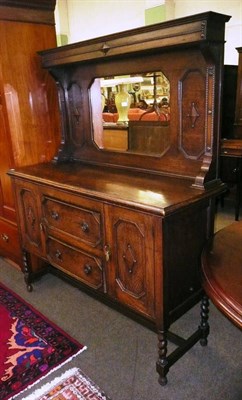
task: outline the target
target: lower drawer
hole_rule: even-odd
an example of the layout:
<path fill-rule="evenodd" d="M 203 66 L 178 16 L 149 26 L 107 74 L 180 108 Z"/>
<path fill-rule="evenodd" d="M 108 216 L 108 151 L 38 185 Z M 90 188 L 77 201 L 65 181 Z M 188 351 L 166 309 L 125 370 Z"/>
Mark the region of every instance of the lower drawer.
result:
<path fill-rule="evenodd" d="M 104 290 L 104 280 L 102 264 L 102 260 L 96 257 L 69 246 L 53 238 L 48 238 L 46 245 L 47 258 L 50 263 L 54 266 L 68 274 L 76 278 L 91 287 L 97 290 Z"/>
<path fill-rule="evenodd" d="M 18 231 L 16 225 L 3 219 L 0 219 L 0 255 L 2 256 L 10 259 L 16 263 L 20 265 L 22 261 L 20 242 Z"/>

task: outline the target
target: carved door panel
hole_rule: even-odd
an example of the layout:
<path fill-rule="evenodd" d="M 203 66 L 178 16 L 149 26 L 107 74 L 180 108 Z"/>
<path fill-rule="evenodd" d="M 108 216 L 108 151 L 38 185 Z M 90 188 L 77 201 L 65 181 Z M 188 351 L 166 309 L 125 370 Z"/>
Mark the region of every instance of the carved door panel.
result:
<path fill-rule="evenodd" d="M 154 241 L 153 234 L 154 218 L 145 214 L 118 207 L 107 206 L 105 210 L 106 220 L 106 246 L 104 250 L 106 254 L 107 266 L 108 288 L 109 295 L 119 301 L 137 311 L 153 318 L 154 314 Z"/>
<path fill-rule="evenodd" d="M 43 230 L 40 217 L 39 211 L 40 209 L 38 191 L 38 187 L 25 182 L 16 184 L 16 194 L 18 206 L 19 220 L 20 225 L 21 229 L 22 243 L 22 247 L 26 250 L 36 255 L 41 256 L 44 254 L 43 244 L 44 242 L 42 237 L 43 235 Z"/>

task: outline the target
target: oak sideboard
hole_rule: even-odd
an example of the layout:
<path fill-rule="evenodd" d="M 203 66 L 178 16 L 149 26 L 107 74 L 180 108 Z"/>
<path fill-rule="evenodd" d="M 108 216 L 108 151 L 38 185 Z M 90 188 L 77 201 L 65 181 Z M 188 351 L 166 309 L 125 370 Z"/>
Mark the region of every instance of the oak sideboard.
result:
<path fill-rule="evenodd" d="M 166 384 L 168 371 L 173 364 L 198 341 L 205 346 L 209 330 L 208 321 L 208 304 L 201 287 L 201 251 L 213 233 L 215 200 L 225 189 L 218 175 L 221 100 L 225 22 L 230 19 L 227 15 L 208 12 L 131 30 L 40 52 L 42 64 L 54 78 L 57 84 L 62 125 L 61 145 L 53 161 L 8 171 L 14 186 L 23 255 L 23 271 L 27 288 L 31 292 L 36 272 L 31 264 L 31 254 L 46 262 L 46 270 L 50 269 L 58 272 L 100 299 L 153 327 L 158 332 L 158 359 L 156 364 L 160 384 Z M 171 332 L 171 325 L 200 300 L 202 300 L 200 325 L 187 340 Z M 126 146 L 116 149 L 103 139 L 111 127 L 114 142 L 125 131 Z M 168 354 L 168 339 L 176 342 L 176 349 Z M 137 117 L 131 121 L 130 109 L 136 110 Z M 108 122 L 103 118 L 107 118 L 116 115 L 116 120 Z M 132 135 L 132 148 L 128 138 Z M 123 97 L 118 103 L 121 92 Z"/>

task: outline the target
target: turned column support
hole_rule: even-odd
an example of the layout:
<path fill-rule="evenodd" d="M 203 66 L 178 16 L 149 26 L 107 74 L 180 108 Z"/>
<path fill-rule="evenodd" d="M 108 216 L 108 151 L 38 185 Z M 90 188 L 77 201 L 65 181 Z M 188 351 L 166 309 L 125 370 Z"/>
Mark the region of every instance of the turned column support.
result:
<path fill-rule="evenodd" d="M 157 371 L 159 374 L 159 380 L 158 378 L 159 383 L 163 386 L 167 384 L 167 378 L 166 376 L 169 370 L 169 365 L 167 357 L 167 348 L 168 344 L 167 337 L 167 331 L 163 330 L 159 330 L 158 333 L 158 355 L 159 355 L 156 366 Z"/>
<path fill-rule="evenodd" d="M 201 332 L 201 336 L 200 343 L 202 346 L 206 346 L 208 341 L 207 338 L 209 334 L 210 329 L 208 321 L 209 315 L 209 300 L 207 296 L 205 294 L 202 298 L 201 303 L 201 315 L 200 313 L 201 319 L 200 326 Z"/>
<path fill-rule="evenodd" d="M 25 281 L 28 292 L 32 292 L 33 288 L 31 281 L 31 268 L 30 264 L 28 260 L 28 256 L 26 251 L 24 249 L 23 251 L 23 265 L 24 281 Z"/>

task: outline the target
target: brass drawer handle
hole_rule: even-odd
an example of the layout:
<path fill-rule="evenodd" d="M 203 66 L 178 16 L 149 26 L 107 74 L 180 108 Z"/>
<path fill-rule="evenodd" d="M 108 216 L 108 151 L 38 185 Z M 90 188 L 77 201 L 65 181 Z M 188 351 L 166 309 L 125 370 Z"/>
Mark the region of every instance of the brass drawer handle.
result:
<path fill-rule="evenodd" d="M 7 234 L 3 233 L 2 235 L 1 233 L 2 240 L 6 242 L 10 241 L 9 240 L 9 238 Z"/>
<path fill-rule="evenodd" d="M 51 211 L 51 215 L 52 219 L 57 220 L 59 219 L 59 215 L 58 212 L 55 211 Z"/>
<path fill-rule="evenodd" d="M 84 267 L 84 271 L 86 275 L 90 275 L 92 272 L 92 266 L 88 264 L 85 264 Z"/>
<path fill-rule="evenodd" d="M 56 258 L 60 261 L 62 261 L 62 254 L 57 248 L 55 255 Z"/>
<path fill-rule="evenodd" d="M 88 233 L 89 231 L 89 226 L 86 222 L 82 222 L 81 224 L 81 228 L 84 233 Z"/>

